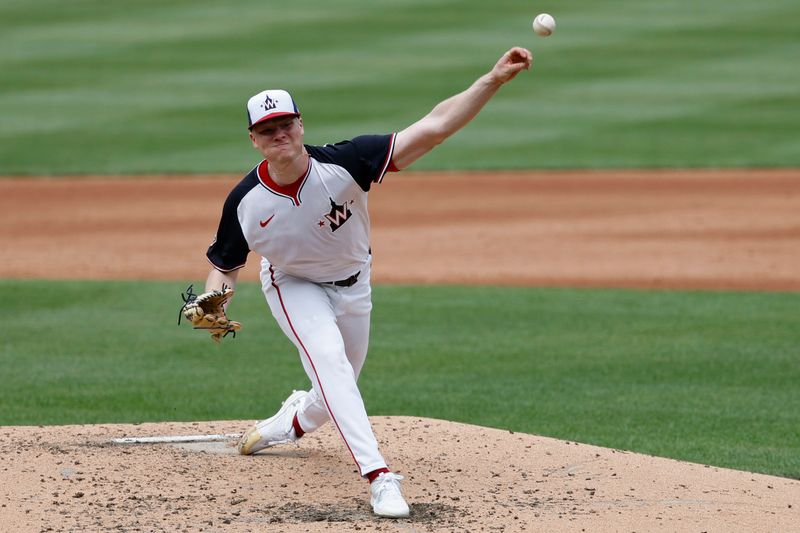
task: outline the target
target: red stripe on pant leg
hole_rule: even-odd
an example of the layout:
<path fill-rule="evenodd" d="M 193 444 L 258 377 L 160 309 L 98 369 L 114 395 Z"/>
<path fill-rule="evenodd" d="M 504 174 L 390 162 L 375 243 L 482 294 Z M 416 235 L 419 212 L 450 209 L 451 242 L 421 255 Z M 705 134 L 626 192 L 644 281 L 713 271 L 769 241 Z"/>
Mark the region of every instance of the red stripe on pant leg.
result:
<path fill-rule="evenodd" d="M 274 269 L 270 265 L 270 271 L 272 282 L 272 286 L 276 289 L 282 309 L 292 332 L 306 355 L 311 365 L 320 388 L 320 392 L 328 410 L 329 414 L 353 459 L 360 471 L 360 467 L 349 444 L 333 414 L 328 402 L 320 379 L 313 361 L 293 325 L 284 303 L 280 289 L 276 282 Z"/>

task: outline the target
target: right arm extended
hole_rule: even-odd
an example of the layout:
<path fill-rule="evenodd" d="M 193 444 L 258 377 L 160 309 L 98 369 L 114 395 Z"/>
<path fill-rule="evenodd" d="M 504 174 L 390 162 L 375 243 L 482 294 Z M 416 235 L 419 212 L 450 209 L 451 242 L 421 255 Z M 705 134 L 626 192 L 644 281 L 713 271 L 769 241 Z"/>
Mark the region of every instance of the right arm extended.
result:
<path fill-rule="evenodd" d="M 439 103 L 427 115 L 403 130 L 397 133 L 393 155 L 393 163 L 397 169 L 402 170 L 430 151 L 471 121 L 495 94 L 501 86 L 515 77 L 519 72 L 530 68 L 533 58 L 529 50 L 514 46 L 501 57 L 490 71 L 476 80 L 469 88 Z"/>

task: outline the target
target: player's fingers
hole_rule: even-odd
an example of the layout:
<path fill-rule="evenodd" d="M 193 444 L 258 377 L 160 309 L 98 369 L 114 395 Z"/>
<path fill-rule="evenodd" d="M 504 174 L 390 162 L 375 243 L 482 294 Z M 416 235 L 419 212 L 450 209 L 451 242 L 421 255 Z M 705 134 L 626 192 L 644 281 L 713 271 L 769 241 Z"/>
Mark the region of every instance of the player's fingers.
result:
<path fill-rule="evenodd" d="M 517 57 L 532 59 L 532 52 L 526 48 L 520 47 L 512 47 L 509 51 L 509 53 Z"/>
<path fill-rule="evenodd" d="M 501 73 L 500 76 L 501 81 L 505 83 L 515 78 L 522 70 L 526 70 L 530 68 L 530 62 L 516 62 L 514 63 L 507 63 L 503 65 L 500 70 Z"/>
<path fill-rule="evenodd" d="M 532 53 L 528 50 L 520 47 L 516 47 L 509 50 L 508 55 L 510 62 L 516 64 L 521 64 L 525 66 L 522 68 L 528 68 L 532 62 L 533 58 Z"/>

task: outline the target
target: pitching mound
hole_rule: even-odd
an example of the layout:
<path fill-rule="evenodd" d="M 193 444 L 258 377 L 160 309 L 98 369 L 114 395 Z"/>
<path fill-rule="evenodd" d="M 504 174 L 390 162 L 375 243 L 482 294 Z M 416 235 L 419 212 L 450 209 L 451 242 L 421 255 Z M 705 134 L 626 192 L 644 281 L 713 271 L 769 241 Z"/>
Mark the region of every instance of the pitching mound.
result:
<path fill-rule="evenodd" d="M 435 420 L 409 417 L 372 417 L 372 421 L 383 450 L 393 468 L 405 476 L 404 491 L 411 506 L 411 518 L 400 520 L 377 519 L 370 512 L 367 483 L 358 477 L 354 465 L 331 426 L 303 438 L 299 446 L 276 447 L 251 457 L 238 456 L 232 441 L 160 444 L 110 444 L 111 439 L 126 437 L 239 433 L 251 423 L 246 421 L 125 425 L 0 427 L 0 465 L 4 481 L 0 490 L 0 523 L 8 531 L 298 531 L 582 531 L 788 531 L 800 524 L 800 481 L 699 465 L 530 435 Z"/>

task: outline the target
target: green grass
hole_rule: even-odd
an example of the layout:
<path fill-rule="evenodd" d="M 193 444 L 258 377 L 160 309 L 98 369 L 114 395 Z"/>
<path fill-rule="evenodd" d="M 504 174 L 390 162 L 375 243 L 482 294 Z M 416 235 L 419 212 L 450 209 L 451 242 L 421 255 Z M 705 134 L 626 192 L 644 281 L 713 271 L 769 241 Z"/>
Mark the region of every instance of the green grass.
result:
<path fill-rule="evenodd" d="M 800 4 L 795 1 L 665 0 L 657 3 L 628 0 L 523 3 L 509 0 L 435 0 L 266 2 L 259 0 L 100 1 L 3 0 L 0 11 L 0 174 L 150 173 L 245 172 L 258 159 L 244 132 L 244 102 L 266 86 L 291 89 L 303 111 L 309 143 L 331 142 L 361 133 L 395 131 L 418 119 L 438 101 L 464 88 L 492 65 L 501 52 L 515 43 L 534 49 L 535 69 L 506 86 L 470 126 L 415 165 L 415 169 L 800 166 L 800 70 L 794 66 L 800 54 L 796 23 L 800 18 Z M 529 24 L 538 11 L 553 12 L 559 25 L 555 35 L 545 40 L 534 35 Z"/>
<path fill-rule="evenodd" d="M 360 384 L 371 414 L 426 416 L 506 429 L 800 479 L 800 294 L 465 287 L 376 286 L 371 353 Z M 262 418 L 272 412 L 292 387 L 308 386 L 295 352 L 274 324 L 256 284 L 242 284 L 230 313 L 246 325 L 238 337 L 217 346 L 187 326 L 175 326 L 183 286 L 176 283 L 0 281 L 1 293 L 13 296 L 0 312 L 4 330 L 0 354 L 0 425 L 10 425 Z"/>

